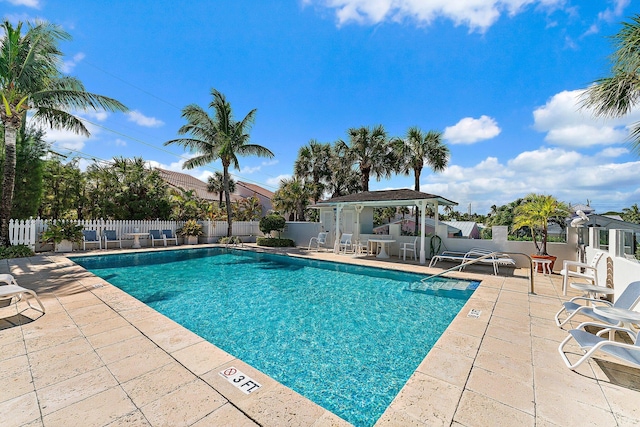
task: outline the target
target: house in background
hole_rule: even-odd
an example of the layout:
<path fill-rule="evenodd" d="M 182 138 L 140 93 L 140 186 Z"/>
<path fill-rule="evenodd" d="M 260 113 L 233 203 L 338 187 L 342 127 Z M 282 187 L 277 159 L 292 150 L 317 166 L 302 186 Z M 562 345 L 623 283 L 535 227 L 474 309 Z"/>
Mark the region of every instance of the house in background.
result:
<path fill-rule="evenodd" d="M 373 228 L 373 234 L 384 235 L 389 234 L 389 228 L 390 224 L 401 224 L 401 229 L 404 235 L 412 235 L 415 231 L 415 219 L 406 217 L 408 218 L 393 221 L 390 223 L 381 225 Z M 440 224 L 447 224 L 447 236 L 450 237 L 462 236 L 462 230 L 450 225 L 445 221 L 439 221 Z M 435 219 L 431 218 L 425 218 L 425 225 L 426 235 L 431 235 L 435 234 Z"/>
<path fill-rule="evenodd" d="M 272 200 L 274 195 L 274 193 L 261 187 L 257 185 L 244 182 L 240 181 L 237 181 L 236 184 L 235 194 L 243 198 L 248 198 L 254 196 L 258 198 L 262 207 L 262 216 L 266 216 L 270 212 L 273 210 Z"/>
<path fill-rule="evenodd" d="M 459 230 L 459 233 L 454 235 L 453 237 L 458 237 L 472 239 L 480 239 L 480 229 L 477 223 L 473 221 L 441 221 L 445 224 Z"/>

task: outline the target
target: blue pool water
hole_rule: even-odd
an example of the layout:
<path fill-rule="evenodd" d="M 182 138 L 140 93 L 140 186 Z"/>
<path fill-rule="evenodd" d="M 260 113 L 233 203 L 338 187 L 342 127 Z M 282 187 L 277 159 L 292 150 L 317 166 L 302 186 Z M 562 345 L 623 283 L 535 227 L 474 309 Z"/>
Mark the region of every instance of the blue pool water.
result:
<path fill-rule="evenodd" d="M 477 284 L 461 281 L 439 281 L 427 286 L 420 284 L 420 275 L 246 251 L 211 248 L 201 249 L 72 258 L 79 264 L 204 338 L 357 426 L 372 426 L 381 415 L 464 304 Z"/>

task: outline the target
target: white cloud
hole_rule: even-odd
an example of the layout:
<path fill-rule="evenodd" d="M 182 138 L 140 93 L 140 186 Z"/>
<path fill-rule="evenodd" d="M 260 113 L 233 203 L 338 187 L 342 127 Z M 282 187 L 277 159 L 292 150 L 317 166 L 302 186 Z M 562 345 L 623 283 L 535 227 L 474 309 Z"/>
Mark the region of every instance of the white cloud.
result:
<path fill-rule="evenodd" d="M 137 110 L 134 110 L 127 113 L 128 120 L 135 123 L 140 126 L 147 127 L 160 127 L 164 125 L 164 122 L 158 119 L 151 117 L 146 116 Z"/>
<path fill-rule="evenodd" d="M 127 142 L 121 139 L 117 138 L 116 138 L 114 142 L 114 145 L 120 147 L 122 147 L 127 146 Z"/>
<path fill-rule="evenodd" d="M 627 137 L 628 133 L 627 127 L 640 119 L 640 108 L 636 107 L 623 118 L 611 119 L 599 119 L 593 115 L 592 110 L 580 108 L 584 90 L 562 91 L 550 98 L 544 106 L 539 107 L 533 112 L 534 122 L 533 128 L 538 131 L 547 133 L 544 140 L 555 145 L 567 147 L 590 147 L 600 145 L 609 145 L 623 143 Z"/>
<path fill-rule="evenodd" d="M 613 158 L 621 156 L 626 154 L 630 152 L 627 148 L 623 148 L 621 147 L 617 148 L 609 147 L 610 148 L 606 148 L 599 153 L 600 156 L 609 158 Z"/>
<path fill-rule="evenodd" d="M 461 119 L 456 125 L 445 128 L 443 138 L 454 144 L 472 144 L 482 140 L 490 139 L 500 134 L 501 130 L 497 123 L 493 118 L 484 115 L 477 119 L 469 117 Z"/>
<path fill-rule="evenodd" d="M 244 166 L 246 167 L 242 167 L 240 171 L 241 174 L 252 174 L 261 170 L 261 166 L 252 166 L 254 167 Z"/>
<path fill-rule="evenodd" d="M 266 185 L 269 186 L 273 187 L 278 188 L 280 184 L 280 181 L 284 179 L 291 179 L 293 175 L 289 174 L 283 174 L 272 178 L 267 179 L 266 181 Z"/>
<path fill-rule="evenodd" d="M 70 60 L 64 60 L 60 68 L 63 73 L 67 74 L 71 73 L 77 64 L 85 58 L 85 54 L 83 53 L 77 53 L 77 54 L 73 56 Z"/>
<path fill-rule="evenodd" d="M 384 21 L 401 22 L 407 20 L 412 20 L 424 25 L 429 25 L 436 19 L 441 17 L 452 21 L 456 26 L 465 25 L 472 31 L 484 32 L 499 19 L 503 13 L 513 16 L 523 11 L 527 6 L 536 4 L 541 8 L 553 10 L 564 5 L 564 0 L 434 0 L 427 1 L 420 0 L 302 0 L 307 4 L 316 4 L 336 11 L 336 15 L 339 25 L 354 22 L 362 24 L 376 24 Z"/>
<path fill-rule="evenodd" d="M 39 0 L 4 0 L 11 4 L 17 6 L 24 6 L 39 9 L 41 5 Z"/>

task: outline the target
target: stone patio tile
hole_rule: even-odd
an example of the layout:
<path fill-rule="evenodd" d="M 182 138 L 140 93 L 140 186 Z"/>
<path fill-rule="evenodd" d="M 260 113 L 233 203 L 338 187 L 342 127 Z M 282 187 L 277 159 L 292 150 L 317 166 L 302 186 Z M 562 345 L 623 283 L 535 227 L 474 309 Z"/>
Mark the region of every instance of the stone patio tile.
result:
<path fill-rule="evenodd" d="M 114 362 L 106 365 L 120 383 L 123 383 L 169 363 L 175 362 L 168 354 L 159 348 L 155 347 Z"/>
<path fill-rule="evenodd" d="M 523 382 L 528 383 L 533 383 L 533 368 L 529 362 L 508 357 L 500 353 L 496 353 L 482 349 L 481 348 L 474 362 L 474 367 L 478 367 L 495 373 L 505 377 L 513 376 Z"/>
<path fill-rule="evenodd" d="M 0 402 L 6 401 L 30 392 L 34 392 L 34 386 L 32 381 L 28 358 L 25 354 L 16 357 L 2 361 L 0 364 L 0 377 L 1 381 L 0 392 Z"/>
<path fill-rule="evenodd" d="M 93 323 L 85 325 L 79 327 L 82 333 L 87 337 L 118 329 L 119 328 L 132 325 L 122 317 L 118 316 L 119 317 L 113 317 L 101 322 Z"/>
<path fill-rule="evenodd" d="M 455 386 L 464 387 L 468 379 L 474 360 L 470 358 L 459 355 L 455 358 L 447 351 L 440 348 L 434 347 L 427 355 L 418 367 L 416 371 L 437 378 Z"/>
<path fill-rule="evenodd" d="M 539 390 L 536 386 L 536 407 L 537 417 L 558 425 L 563 426 L 575 425 L 578 420 L 581 426 L 605 427 L 617 425 L 616 419 L 611 412 L 594 405 L 577 401 L 575 393 L 563 393 L 559 394 L 546 390 Z"/>
<path fill-rule="evenodd" d="M 459 399 L 463 389 L 434 377 L 420 373 L 414 373 L 408 383 L 400 392 L 393 401 L 389 407 L 394 413 L 404 413 L 424 424 L 430 426 L 449 425 L 453 419 Z"/>
<path fill-rule="evenodd" d="M 111 330 L 109 330 L 99 334 L 88 336 L 87 339 L 94 348 L 97 349 L 132 338 L 141 336 L 140 331 L 130 325 L 128 325 Z"/>
<path fill-rule="evenodd" d="M 325 410 L 324 412 L 313 425 L 313 427 L 349 427 L 353 425 L 351 424 L 329 411 Z"/>
<path fill-rule="evenodd" d="M 45 426 L 60 427 L 72 426 L 93 427 L 100 427 L 108 424 L 121 418 L 127 414 L 134 412 L 136 408 L 121 388 L 118 386 L 106 390 L 102 392 L 75 403 L 43 417 Z"/>
<path fill-rule="evenodd" d="M 493 337 L 511 344 L 513 345 L 531 347 L 531 335 L 527 332 L 517 332 L 510 328 L 497 324 L 491 323 L 488 327 L 486 333 L 487 336 Z"/>
<path fill-rule="evenodd" d="M 229 404 L 225 404 L 191 426 L 194 427 L 215 427 L 222 426 L 245 427 L 256 427 L 258 425 L 247 417 L 235 407 Z"/>
<path fill-rule="evenodd" d="M 137 410 L 132 413 L 126 415 L 106 425 L 105 427 L 151 427 L 151 425 L 146 419 L 140 410 Z"/>
<path fill-rule="evenodd" d="M 447 330 L 438 340 L 434 346 L 456 354 L 459 354 L 466 357 L 471 358 L 475 357 L 481 340 L 481 338 L 454 331 L 449 331 Z"/>
<path fill-rule="evenodd" d="M 29 352 L 37 352 L 52 347 L 63 345 L 79 339 L 83 339 L 83 336 L 77 327 L 71 327 L 60 328 L 49 331 L 34 337 L 29 337 L 25 332 L 25 344 Z"/>
<path fill-rule="evenodd" d="M 533 317 L 531 320 L 531 336 L 538 337 L 554 341 L 559 344 L 563 340 L 567 337 L 567 331 L 557 326 L 553 317 L 544 319 Z"/>
<path fill-rule="evenodd" d="M 474 367 L 471 372 L 466 388 L 467 389 L 486 396 L 531 415 L 535 415 L 533 382 L 528 383 L 521 381 L 518 376 L 505 376 L 478 367 Z"/>
<path fill-rule="evenodd" d="M 60 409 L 99 393 L 109 388 L 117 386 L 117 381 L 104 366 L 99 368 L 43 388 L 39 388 L 38 393 L 39 400 L 42 412 L 45 416 Z"/>
<path fill-rule="evenodd" d="M 536 417 L 521 411 L 473 391 L 465 390 L 460 400 L 458 409 L 453 420 L 465 426 L 534 426 Z"/>
<path fill-rule="evenodd" d="M 202 375 L 201 379 L 208 383 L 212 387 L 224 396 L 231 400 L 236 404 L 242 401 L 248 400 L 257 399 L 263 394 L 278 387 L 283 387 L 277 381 L 239 359 L 234 359 L 221 366 Z M 256 381 L 261 384 L 260 389 L 248 394 L 243 393 L 226 379 L 220 375 L 220 372 L 231 367 L 235 368 Z"/>
<path fill-rule="evenodd" d="M 552 305 L 532 303 L 530 305 L 530 316 L 547 319 L 553 319 L 555 315 L 561 307 L 560 305 Z"/>
<path fill-rule="evenodd" d="M 640 391 L 634 391 L 616 384 L 600 382 L 603 392 L 608 402 L 616 417 L 627 418 L 630 420 L 635 420 L 636 425 L 640 419 L 640 407 L 637 402 L 640 402 Z M 640 388 L 640 382 L 636 382 L 636 386 Z"/>
<path fill-rule="evenodd" d="M 458 315 L 449 326 L 447 330 L 455 331 L 469 335 L 481 337 L 485 334 L 490 315 L 490 311 L 483 310 L 479 318 L 470 318 L 465 316 Z M 464 308 L 462 313 L 467 313 L 470 310 L 464 311 Z"/>
<path fill-rule="evenodd" d="M 530 317 L 528 311 L 528 307 L 525 309 L 518 306 L 514 306 L 509 304 L 505 304 L 499 305 L 497 303 L 492 315 L 496 317 L 501 317 L 512 321 L 516 323 L 529 323 Z"/>
<path fill-rule="evenodd" d="M 398 411 L 390 407 L 387 409 L 376 423 L 375 426 L 380 427 L 423 427 L 428 425 L 412 417 L 408 414 L 402 410 Z M 432 425 L 438 425 L 437 423 Z"/>
<path fill-rule="evenodd" d="M 98 305 L 85 307 L 68 312 L 76 323 L 80 327 L 94 323 L 103 322 L 120 316 L 109 307 L 101 303 Z"/>
<path fill-rule="evenodd" d="M 40 417 L 40 412 L 37 399 L 35 392 L 31 392 L 0 403 L 0 419 L 2 422 L 3 427 L 14 427 L 22 426 L 26 424 L 39 421 Z"/>
<path fill-rule="evenodd" d="M 6 344 L 4 340 L 0 335 L 0 362 L 9 359 L 26 354 L 26 350 L 24 342 L 22 340 L 18 341 L 11 341 Z M 19 327 L 16 328 L 19 330 Z"/>
<path fill-rule="evenodd" d="M 167 352 L 172 353 L 189 346 L 204 341 L 204 339 L 196 334 L 181 326 L 173 328 L 149 335 L 147 336 Z"/>
<path fill-rule="evenodd" d="M 95 350 L 100 357 L 106 364 L 110 364 L 141 352 L 149 351 L 158 347 L 146 337 L 142 336 L 139 336 L 115 343 Z"/>
<path fill-rule="evenodd" d="M 227 402 L 223 397 L 203 381 L 199 379 L 197 379 L 186 384 L 174 391 L 141 408 L 142 412 L 152 425 L 165 425 L 169 426 L 190 425 L 203 418 Z"/>
<path fill-rule="evenodd" d="M 511 330 L 515 333 L 523 333 L 530 334 L 530 322 L 522 322 L 514 321 L 510 319 L 502 317 L 496 316 L 492 316 L 491 321 L 490 319 L 490 324 L 496 326 L 501 326 L 507 329 Z"/>
<path fill-rule="evenodd" d="M 31 358 L 31 370 L 34 383 L 37 389 L 62 381 L 101 367 L 103 364 L 99 357 L 92 351 L 87 351 L 89 352 L 76 354 L 70 352 L 68 356 L 63 358 L 58 358 L 47 361 L 46 359 L 40 360 L 37 363 Z"/>
<path fill-rule="evenodd" d="M 137 406 L 142 407 L 177 389 L 181 386 L 195 380 L 197 377 L 178 363 L 168 363 L 168 364 L 121 384 L 122 387 Z"/>
<path fill-rule="evenodd" d="M 486 351 L 496 354 L 501 354 L 504 356 L 531 364 L 532 362 L 531 350 L 530 346 L 522 347 L 506 343 L 505 341 L 486 335 L 482 342 L 482 346 L 479 351 L 479 353 Z"/>
<path fill-rule="evenodd" d="M 500 291 L 498 288 L 486 286 L 483 283 L 475 290 L 472 296 L 475 298 L 492 302 L 492 303 L 496 301 L 496 297 L 499 295 Z"/>
<path fill-rule="evenodd" d="M 203 341 L 172 353 L 172 356 L 181 363 L 188 369 L 199 376 L 223 365 L 235 359 L 236 358 L 208 342 Z"/>
<path fill-rule="evenodd" d="M 159 313 L 154 311 L 154 315 L 135 322 L 136 327 L 143 333 L 148 336 L 179 327 L 180 325 L 172 320 L 163 315 Z"/>

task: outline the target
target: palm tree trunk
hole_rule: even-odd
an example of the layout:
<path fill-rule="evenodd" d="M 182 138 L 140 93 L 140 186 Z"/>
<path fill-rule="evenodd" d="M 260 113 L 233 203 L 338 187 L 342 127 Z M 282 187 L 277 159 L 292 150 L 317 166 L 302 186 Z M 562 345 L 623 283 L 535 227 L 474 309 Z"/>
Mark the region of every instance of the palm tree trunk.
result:
<path fill-rule="evenodd" d="M 228 166 L 223 164 L 224 182 L 224 187 L 226 207 L 227 217 L 228 226 L 227 237 L 232 237 L 232 209 L 230 201 L 229 181 Z"/>
<path fill-rule="evenodd" d="M 421 170 L 417 168 L 414 168 L 414 190 L 416 191 L 420 191 L 420 180 Z M 415 213 L 414 234 L 414 235 L 418 236 L 419 224 L 419 210 L 416 206 Z"/>
<path fill-rule="evenodd" d="M 361 168 L 361 179 L 362 191 L 365 192 L 369 191 L 369 185 L 370 169 L 372 168 L 368 167 L 370 168 Z"/>
<path fill-rule="evenodd" d="M 7 247 L 11 246 L 9 235 L 9 221 L 11 218 L 11 211 L 13 196 L 15 179 L 16 159 L 16 142 L 17 128 L 10 123 L 5 123 L 5 152 L 4 169 L 2 187 L 2 198 L 0 206 L 0 246 Z"/>

